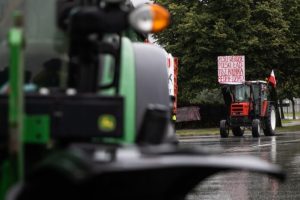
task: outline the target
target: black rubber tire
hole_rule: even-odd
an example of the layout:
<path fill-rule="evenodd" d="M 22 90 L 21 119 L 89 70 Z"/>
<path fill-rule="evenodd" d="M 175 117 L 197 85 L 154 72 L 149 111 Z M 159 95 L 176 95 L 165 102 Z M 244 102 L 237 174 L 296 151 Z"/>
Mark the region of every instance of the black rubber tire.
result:
<path fill-rule="evenodd" d="M 255 137 L 260 137 L 261 130 L 261 126 L 260 121 L 259 119 L 254 119 L 252 122 L 252 136 Z"/>
<path fill-rule="evenodd" d="M 244 132 L 244 130 L 243 130 L 238 126 L 236 127 L 232 127 L 232 132 L 234 136 L 239 137 L 243 136 Z"/>
<path fill-rule="evenodd" d="M 264 119 L 264 129 L 263 127 L 264 135 L 267 136 L 273 136 L 275 135 L 276 123 L 276 114 L 275 107 L 272 105 L 271 104 L 268 108 L 266 116 Z"/>
<path fill-rule="evenodd" d="M 227 138 L 229 135 L 229 129 L 228 124 L 226 120 L 221 120 L 220 123 L 220 136 L 223 138 Z"/>

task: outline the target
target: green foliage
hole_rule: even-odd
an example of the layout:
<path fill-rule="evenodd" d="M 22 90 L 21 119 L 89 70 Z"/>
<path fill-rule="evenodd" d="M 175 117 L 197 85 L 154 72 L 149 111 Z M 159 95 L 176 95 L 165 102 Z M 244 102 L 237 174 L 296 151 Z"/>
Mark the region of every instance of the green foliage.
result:
<path fill-rule="evenodd" d="M 217 56 L 226 55 L 246 55 L 246 80 L 264 79 L 269 76 L 272 69 L 274 68 L 279 87 L 285 95 L 293 90 L 294 94 L 299 96 L 300 70 L 299 64 L 300 46 L 299 30 L 300 18 L 300 0 L 271 0 L 267 1 L 261 0 L 201 0 L 157 0 L 156 2 L 161 4 L 167 7 L 171 13 L 172 19 L 172 25 L 165 31 L 155 36 L 159 43 L 163 45 L 167 50 L 179 58 L 179 101 L 184 102 L 198 102 L 201 97 L 201 91 L 205 89 L 219 88 L 217 80 Z"/>

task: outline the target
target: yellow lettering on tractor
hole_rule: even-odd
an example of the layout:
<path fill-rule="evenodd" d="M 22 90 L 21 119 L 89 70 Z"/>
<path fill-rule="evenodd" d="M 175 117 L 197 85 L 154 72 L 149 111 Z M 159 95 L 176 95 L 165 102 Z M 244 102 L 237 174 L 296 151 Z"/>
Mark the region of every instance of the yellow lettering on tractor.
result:
<path fill-rule="evenodd" d="M 111 132 L 115 130 L 116 128 L 116 120 L 114 116 L 112 115 L 101 115 L 98 119 L 98 126 L 99 130 L 106 132 Z"/>

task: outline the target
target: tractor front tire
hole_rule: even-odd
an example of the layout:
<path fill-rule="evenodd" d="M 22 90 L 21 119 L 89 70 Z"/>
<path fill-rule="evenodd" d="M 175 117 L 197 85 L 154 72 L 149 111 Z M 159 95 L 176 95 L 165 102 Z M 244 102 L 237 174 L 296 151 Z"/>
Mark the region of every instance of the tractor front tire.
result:
<path fill-rule="evenodd" d="M 254 119 L 252 122 L 252 136 L 255 137 L 260 137 L 261 128 L 261 124 L 259 119 Z"/>
<path fill-rule="evenodd" d="M 234 136 L 239 137 L 243 136 L 244 132 L 245 131 L 240 128 L 242 127 L 236 126 L 238 127 L 233 127 L 232 130 Z"/>
<path fill-rule="evenodd" d="M 276 123 L 276 116 L 275 107 L 272 105 L 271 104 L 268 108 L 266 117 L 264 119 L 264 129 L 263 129 L 265 137 L 266 136 L 273 136 L 275 135 Z"/>
<path fill-rule="evenodd" d="M 229 135 L 229 128 L 228 124 L 226 120 L 221 120 L 220 123 L 220 134 L 222 138 L 227 138 Z"/>

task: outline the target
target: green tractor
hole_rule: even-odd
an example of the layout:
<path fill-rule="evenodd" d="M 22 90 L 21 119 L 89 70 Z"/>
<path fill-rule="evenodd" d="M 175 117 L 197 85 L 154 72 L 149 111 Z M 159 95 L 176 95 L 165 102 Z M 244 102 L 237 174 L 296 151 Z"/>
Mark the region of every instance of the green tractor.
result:
<path fill-rule="evenodd" d="M 221 137 L 228 137 L 230 128 L 234 136 L 243 136 L 245 128 L 250 128 L 252 131 L 252 137 L 260 137 L 262 129 L 266 136 L 271 136 L 275 135 L 276 123 L 276 112 L 275 108 L 276 104 L 276 100 L 274 97 L 275 88 L 270 84 L 265 81 L 246 81 L 245 83 L 237 84 L 222 85 L 222 91 L 225 103 L 227 108 L 228 116 L 226 120 L 221 120 L 220 125 L 220 133 Z"/>
<path fill-rule="evenodd" d="M 26 14 L 22 17 L 17 13 L 12 22 L 8 16 L 2 17 L 2 24 L 7 24 L 7 27 L 1 27 L 2 33 L 11 23 L 15 24 L 9 31 L 9 40 L 2 38 L 1 53 L 2 93 L 0 97 L 1 117 L 0 129 L 1 141 L 1 162 L 3 173 L 1 188 L 14 180 L 23 179 L 32 166 L 53 150 L 62 148 L 74 142 L 97 143 L 104 143 L 113 145 L 142 144 L 158 144 L 167 140 L 167 136 L 174 137 L 175 133 L 168 133 L 170 124 L 169 119 L 170 114 L 166 60 L 162 49 L 143 43 L 132 43 L 143 39 L 143 35 L 133 30 L 134 26 L 139 30 L 139 16 L 143 16 L 142 20 L 151 20 L 150 11 L 144 8 L 137 9 L 133 13 L 131 5 L 123 1 L 110 1 L 96 2 L 86 1 L 26 0 L 22 1 L 7 1 L 4 9 L 16 8 Z M 13 163 L 7 158 L 13 158 L 18 163 Z M 145 32 L 150 32 L 152 28 L 146 27 Z M 17 167 L 17 172 L 12 170 L 12 165 Z M 7 41 L 10 48 L 4 45 Z"/>
<path fill-rule="evenodd" d="M 237 170 L 247 170 L 267 174 L 283 180 L 284 174 L 280 168 L 261 160 L 250 157 L 229 157 L 209 156 L 202 151 L 185 149 L 173 145 L 175 135 L 170 118 L 170 101 L 168 90 L 167 62 L 163 49 L 141 42 L 144 34 L 161 31 L 168 23 L 169 13 L 158 5 L 145 5 L 134 9 L 131 3 L 125 0 L 9 0 L 1 2 L 0 35 L 1 39 L 0 54 L 1 63 L 0 128 L 0 200 L 104 199 L 183 199 L 201 180 L 220 171 Z M 13 19 L 8 15 L 17 9 L 22 12 L 15 12 Z M 176 187 L 184 182 L 185 187 Z"/>

